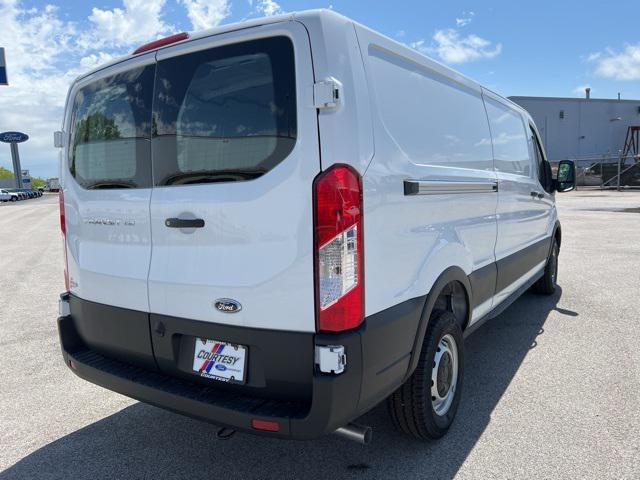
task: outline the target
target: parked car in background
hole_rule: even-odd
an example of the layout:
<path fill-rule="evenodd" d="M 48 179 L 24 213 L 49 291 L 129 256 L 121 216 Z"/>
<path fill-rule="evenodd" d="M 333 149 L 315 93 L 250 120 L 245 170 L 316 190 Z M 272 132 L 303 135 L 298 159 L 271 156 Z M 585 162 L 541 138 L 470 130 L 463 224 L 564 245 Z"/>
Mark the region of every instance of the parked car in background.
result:
<path fill-rule="evenodd" d="M 0 201 L 5 202 L 11 201 L 14 202 L 19 200 L 19 196 L 15 193 L 7 190 L 5 189 L 0 189 Z"/>
<path fill-rule="evenodd" d="M 420 440 L 444 436 L 454 419 L 463 389 L 464 337 L 498 314 L 530 287 L 547 296 L 555 291 L 561 236 L 554 194 L 575 188 L 574 163 L 563 160 L 554 179 L 534 122 L 525 109 L 408 47 L 330 11 L 312 11 L 253 20 L 191 35 L 182 34 L 141 47 L 134 54 L 85 74 L 71 85 L 62 130 L 55 135 L 62 150 L 60 213 L 66 260 L 65 290 L 60 299 L 58 325 L 65 364 L 80 377 L 133 398 L 234 429 L 283 438 L 309 439 L 332 433 L 367 443 L 372 429 L 351 423 L 386 398 L 395 427 Z M 138 137 L 120 139 L 97 130 L 89 136 L 86 127 L 92 117 Z"/>
<path fill-rule="evenodd" d="M 33 189 L 25 189 L 23 190 L 29 199 L 31 199 L 39 197 L 40 195 L 38 191 Z"/>
<path fill-rule="evenodd" d="M 14 193 L 17 195 L 19 200 L 24 200 L 28 198 L 25 192 L 21 189 L 7 189 L 7 191 Z"/>

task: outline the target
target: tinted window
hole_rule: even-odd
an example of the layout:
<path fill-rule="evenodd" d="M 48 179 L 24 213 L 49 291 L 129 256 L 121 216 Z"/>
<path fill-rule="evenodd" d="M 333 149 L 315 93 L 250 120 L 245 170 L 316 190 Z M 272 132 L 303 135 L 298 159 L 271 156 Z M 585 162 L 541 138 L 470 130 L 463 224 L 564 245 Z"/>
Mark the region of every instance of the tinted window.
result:
<path fill-rule="evenodd" d="M 275 37 L 202 51 L 165 60 L 158 63 L 154 112 L 153 163 L 154 184 L 167 185 L 247 180 L 255 178 L 269 171 L 290 153 L 295 143 L 296 129 L 295 75 L 292 42 L 284 37 Z"/>
<path fill-rule="evenodd" d="M 532 172 L 531 161 L 529 151 L 529 136 L 520 114 L 506 106 L 488 99 L 486 105 L 491 131 L 493 146 L 495 167 L 498 171 L 526 176 L 530 176 Z"/>
<path fill-rule="evenodd" d="M 79 90 L 74 99 L 71 122 L 70 172 L 84 188 L 143 188 L 151 186 L 150 146 L 151 122 L 151 105 L 153 90 L 154 66 L 138 68 L 93 82 Z"/>

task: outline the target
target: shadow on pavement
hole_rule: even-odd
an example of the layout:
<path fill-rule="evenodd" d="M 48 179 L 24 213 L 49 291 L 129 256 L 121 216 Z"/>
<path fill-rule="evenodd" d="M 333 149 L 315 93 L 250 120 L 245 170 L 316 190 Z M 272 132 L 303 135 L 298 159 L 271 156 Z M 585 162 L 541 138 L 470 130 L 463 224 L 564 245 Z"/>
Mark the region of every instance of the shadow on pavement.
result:
<path fill-rule="evenodd" d="M 136 404 L 55 441 L 30 454 L 0 474 L 0 480 L 19 478 L 66 478 L 70 479 L 95 478 L 224 478 L 260 479 L 283 478 L 394 478 L 399 477 L 450 478 L 455 475 L 488 425 L 492 412 L 507 388 L 529 350 L 537 345 L 537 336 L 544 334 L 543 326 L 550 312 L 556 310 L 563 315 L 576 316 L 577 313 L 556 308 L 562 292 L 560 288 L 551 298 L 527 293 L 498 317 L 489 322 L 467 339 L 465 390 L 456 421 L 447 436 L 435 443 L 419 443 L 395 431 L 388 419 L 385 404 L 380 405 L 360 419 L 360 423 L 371 425 L 374 430 L 373 442 L 366 447 L 332 436 L 309 442 L 282 441 L 238 433 L 229 440 L 216 440 L 217 427 L 142 404 Z"/>

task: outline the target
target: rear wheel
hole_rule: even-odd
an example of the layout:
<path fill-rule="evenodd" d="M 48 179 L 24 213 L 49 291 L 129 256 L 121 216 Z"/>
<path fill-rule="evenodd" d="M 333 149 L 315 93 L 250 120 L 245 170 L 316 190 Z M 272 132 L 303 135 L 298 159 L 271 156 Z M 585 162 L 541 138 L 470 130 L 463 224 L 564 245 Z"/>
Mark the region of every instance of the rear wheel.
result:
<path fill-rule="evenodd" d="M 534 284 L 534 290 L 538 293 L 546 295 L 550 295 L 554 293 L 556 289 L 558 267 L 559 245 L 555 239 L 542 277 Z"/>
<path fill-rule="evenodd" d="M 16 202 L 17 200 L 17 198 L 13 196 L 12 195 L 11 200 L 12 202 Z"/>
<path fill-rule="evenodd" d="M 461 394 L 464 369 L 463 360 L 463 345 L 462 330 L 455 316 L 449 311 L 436 311 L 432 316 L 422 347 L 420 358 L 415 371 L 405 384 L 392 394 L 388 401 L 389 412 L 395 426 L 401 431 L 419 439 L 438 439 L 446 433 L 455 418 Z"/>

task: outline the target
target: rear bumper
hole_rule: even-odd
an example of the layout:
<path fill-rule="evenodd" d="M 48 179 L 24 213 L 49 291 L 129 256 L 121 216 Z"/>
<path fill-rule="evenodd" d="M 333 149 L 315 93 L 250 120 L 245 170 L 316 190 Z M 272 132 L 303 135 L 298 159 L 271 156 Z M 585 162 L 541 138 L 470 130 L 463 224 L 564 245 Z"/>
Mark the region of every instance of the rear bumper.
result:
<path fill-rule="evenodd" d="M 297 332 L 269 332 L 280 337 L 283 345 L 290 341 L 302 342 L 310 350 L 307 355 L 313 358 L 313 345 L 344 345 L 347 357 L 346 371 L 338 375 L 320 373 L 312 362 L 305 369 L 307 377 L 301 386 L 302 395 L 291 395 L 286 385 L 265 379 L 261 388 L 251 386 L 250 378 L 246 387 L 237 385 L 230 388 L 226 384 L 201 378 L 167 365 L 168 357 L 158 357 L 159 362 L 124 354 L 122 348 L 105 349 L 103 344 L 93 342 L 87 324 L 93 324 L 93 330 L 105 332 L 104 328 L 96 328 L 93 318 L 82 318 L 83 310 L 71 303 L 71 310 L 57 319 L 63 356 L 66 364 L 79 377 L 108 389 L 165 409 L 224 426 L 257 434 L 284 438 L 311 439 L 327 434 L 348 423 L 381 401 L 403 382 L 407 375 L 413 343 L 424 299 L 415 299 L 368 318 L 360 328 L 340 334 L 301 334 Z M 274 421 L 279 424 L 278 432 L 267 432 L 251 428 L 254 419 Z M 278 373 L 286 376 L 286 368 L 291 368 L 291 375 L 301 382 L 299 366 L 279 365 L 285 370 Z M 176 333 L 168 341 L 178 359 L 180 342 Z M 249 355 L 262 349 L 262 345 L 249 345 Z M 195 325 L 191 320 L 183 320 L 187 331 Z M 244 335 L 248 329 L 240 327 L 225 327 L 239 329 L 238 335 Z M 265 357 L 260 362 L 269 362 Z M 309 336 L 301 340 L 300 335 Z"/>

